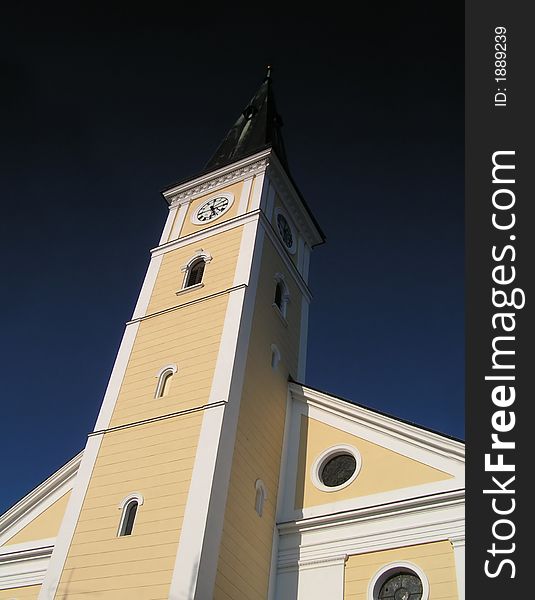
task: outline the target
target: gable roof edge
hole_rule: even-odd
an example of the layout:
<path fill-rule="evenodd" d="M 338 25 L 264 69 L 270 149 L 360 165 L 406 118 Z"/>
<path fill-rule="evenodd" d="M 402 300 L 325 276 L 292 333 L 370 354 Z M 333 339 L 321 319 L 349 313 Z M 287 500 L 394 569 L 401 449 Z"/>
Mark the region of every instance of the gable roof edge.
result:
<path fill-rule="evenodd" d="M 38 504 L 51 495 L 61 487 L 65 485 L 76 476 L 82 458 L 83 450 L 74 457 L 21 499 L 4 513 L 0 517 L 0 545 L 17 533 L 15 532 L 4 540 L 6 532 L 11 528 L 15 526 Z"/>
<path fill-rule="evenodd" d="M 464 464 L 465 450 L 464 443 L 444 435 L 416 425 L 353 403 L 347 400 L 341 399 L 310 387 L 294 382 L 289 382 L 289 388 L 292 398 L 321 409 L 361 423 L 394 437 L 403 439 L 407 442 L 424 448 L 430 451 L 435 452 Z"/>

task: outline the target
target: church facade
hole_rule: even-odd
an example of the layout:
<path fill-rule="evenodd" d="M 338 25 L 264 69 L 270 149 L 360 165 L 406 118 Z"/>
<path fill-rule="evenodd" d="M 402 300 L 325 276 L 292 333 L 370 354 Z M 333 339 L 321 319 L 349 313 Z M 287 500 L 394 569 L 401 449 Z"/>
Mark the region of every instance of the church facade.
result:
<path fill-rule="evenodd" d="M 96 424 L 82 452 L 0 517 L 0 599 L 205 600 L 464 600 L 464 443 L 304 385 L 309 303 L 308 273 L 311 250 L 325 239 L 289 172 L 269 74 L 200 175 L 165 189 L 169 211 L 158 246 L 152 250 L 148 269 L 132 318 L 128 321 Z"/>

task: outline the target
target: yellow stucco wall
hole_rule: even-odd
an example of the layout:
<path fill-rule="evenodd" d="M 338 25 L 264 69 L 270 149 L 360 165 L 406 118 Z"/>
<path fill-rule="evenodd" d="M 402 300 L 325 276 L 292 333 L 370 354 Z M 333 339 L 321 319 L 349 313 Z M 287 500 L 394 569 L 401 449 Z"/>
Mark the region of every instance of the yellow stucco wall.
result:
<path fill-rule="evenodd" d="M 345 587 L 344 600 L 368 600 L 368 587 L 370 582 L 379 570 L 386 565 L 398 561 L 410 562 L 420 568 L 425 574 L 429 582 L 429 600 L 458 600 L 455 565 L 453 549 L 449 541 L 437 542 L 370 553 L 350 556 L 346 562 L 345 571 Z"/>
<path fill-rule="evenodd" d="M 3 545 L 8 545 L 56 537 L 60 527 L 61 523 L 70 495 L 70 490 L 60 498 L 38 516 Z"/>
<path fill-rule="evenodd" d="M 299 456 L 295 498 L 295 509 L 304 508 L 413 486 L 451 478 L 451 475 L 358 437 L 347 433 L 332 426 L 302 415 L 301 424 Z M 356 479 L 348 486 L 338 491 L 328 492 L 320 490 L 313 484 L 311 476 L 312 468 L 316 459 L 323 451 L 338 444 L 348 444 L 354 446 L 360 453 L 362 460 L 362 467 Z"/>
<path fill-rule="evenodd" d="M 74 600 L 91 597 L 107 600 L 154 600 L 167 598 L 177 550 L 203 415 L 201 411 L 109 432 L 104 435 L 55 598 Z M 228 293 L 206 298 L 205 287 L 197 297 L 199 302 L 191 304 L 187 294 L 175 295 L 183 276 L 178 267 L 200 246 L 195 244 L 173 251 L 164 257 L 149 307 L 149 314 L 167 308 L 179 307 L 143 320 L 140 324 L 109 427 L 133 423 L 205 405 L 208 401 L 229 297 Z M 207 289 L 231 286 L 241 238 L 241 228 L 213 237 L 205 247 L 214 255 L 203 279 Z M 132 535 L 117 538 L 120 515 L 119 504 L 129 493 L 142 493 L 145 503 L 139 507 Z M 178 367 L 166 396 L 155 399 L 156 375 L 162 366 L 175 363 Z"/>
<path fill-rule="evenodd" d="M 197 232 L 212 225 L 221 223 L 235 217 L 237 214 L 241 193 L 243 186 L 243 182 L 241 181 L 217 191 L 212 191 L 192 201 L 189 207 L 181 230 L 179 236 L 183 237 L 189 234 Z M 207 223 L 200 225 L 192 223 L 191 218 L 199 207 L 206 201 L 211 198 L 216 197 L 222 193 L 232 193 L 234 197 L 233 203 L 229 210 L 220 217 Z"/>
<path fill-rule="evenodd" d="M 35 585 L 31 586 L 27 586 L 9 589 L 5 590 L 0 590 L 0 600 L 35 600 L 38 596 L 41 586 L 39 585 Z"/>
<path fill-rule="evenodd" d="M 163 257 L 156 285 L 151 297 L 147 312 L 151 314 L 179 304 L 190 302 L 228 288 L 232 286 L 236 262 L 241 240 L 242 228 L 237 227 L 228 231 L 214 235 L 200 242 L 188 245 L 171 252 L 166 253 Z M 201 249 L 208 253 L 212 256 L 212 260 L 206 264 L 202 287 L 182 291 L 179 295 L 175 294 L 182 289 L 184 278 L 184 272 L 180 269 L 186 265 L 196 252 Z"/>
<path fill-rule="evenodd" d="M 265 600 L 267 596 L 279 475 L 286 409 L 288 372 L 296 376 L 300 319 L 301 297 L 270 241 L 266 239 L 253 320 L 253 327 L 249 348 L 227 503 L 214 596 L 215 600 Z M 292 300 L 288 307 L 286 328 L 272 306 L 275 284 L 273 277 L 276 272 L 284 273 L 289 286 Z M 265 482 L 268 496 L 262 518 L 255 512 L 255 481 L 259 478 Z M 271 367 L 271 343 L 277 344 L 281 354 L 281 363 L 275 372 Z"/>

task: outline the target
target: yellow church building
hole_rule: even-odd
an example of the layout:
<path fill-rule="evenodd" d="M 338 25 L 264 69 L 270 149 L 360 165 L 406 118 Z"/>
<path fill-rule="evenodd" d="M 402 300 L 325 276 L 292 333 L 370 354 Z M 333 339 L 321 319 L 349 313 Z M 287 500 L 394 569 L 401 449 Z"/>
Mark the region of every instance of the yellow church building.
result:
<path fill-rule="evenodd" d="M 0 600 L 464 600 L 464 443 L 306 386 L 304 380 L 310 295 L 308 273 L 311 250 L 325 240 L 320 228 L 289 173 L 269 73 L 200 175 L 164 189 L 169 211 L 158 246 L 154 248 L 135 309 L 125 331 L 94 430 L 89 435 L 84 450 L 0 517 Z"/>

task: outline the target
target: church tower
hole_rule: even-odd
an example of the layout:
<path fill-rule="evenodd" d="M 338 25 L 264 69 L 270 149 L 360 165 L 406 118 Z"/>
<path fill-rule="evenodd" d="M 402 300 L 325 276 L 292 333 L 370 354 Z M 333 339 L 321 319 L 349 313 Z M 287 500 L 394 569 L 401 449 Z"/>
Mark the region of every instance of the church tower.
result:
<path fill-rule="evenodd" d="M 200 175 L 167 188 L 163 193 L 170 209 L 158 246 L 151 251 L 150 263 L 132 318 L 128 321 L 95 428 L 89 437 L 39 598 L 43 600 L 94 598 L 104 600 L 267 599 L 273 592 L 277 538 L 275 520 L 281 475 L 289 379 L 304 380 L 308 311 L 311 296 L 307 284 L 310 249 L 323 242 L 323 235 L 290 176 L 269 73 Z"/>

